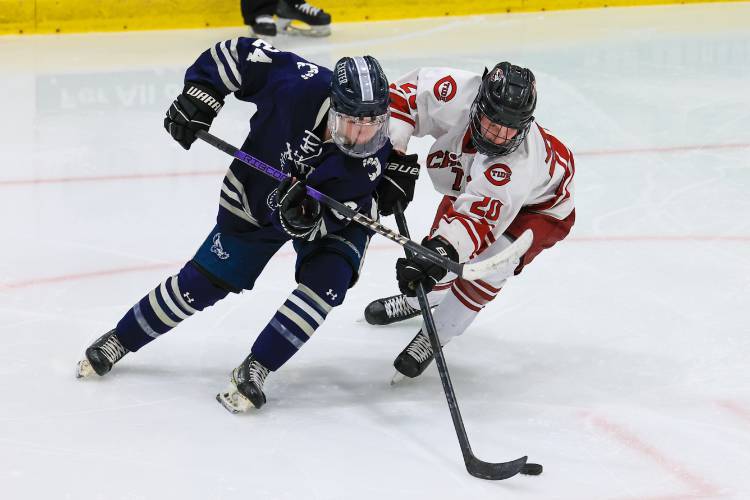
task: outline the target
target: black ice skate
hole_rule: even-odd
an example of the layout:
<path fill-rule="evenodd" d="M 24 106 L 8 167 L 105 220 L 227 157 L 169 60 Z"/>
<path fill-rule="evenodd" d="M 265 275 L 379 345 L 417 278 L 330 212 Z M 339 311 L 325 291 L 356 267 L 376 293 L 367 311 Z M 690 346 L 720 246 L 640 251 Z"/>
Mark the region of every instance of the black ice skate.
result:
<path fill-rule="evenodd" d="M 321 37 L 330 35 L 331 16 L 319 8 L 313 6 L 303 1 L 295 0 L 279 0 L 276 14 L 278 18 L 278 27 L 281 32 L 289 34 L 299 34 L 308 36 Z M 294 25 L 293 21 L 304 23 L 307 27 L 299 27 Z"/>
<path fill-rule="evenodd" d="M 229 411 L 233 413 L 238 413 L 247 411 L 251 407 L 260 408 L 266 403 L 266 397 L 262 390 L 265 379 L 270 371 L 267 368 L 254 358 L 251 353 L 242 363 L 242 364 L 233 370 L 232 376 L 229 387 L 226 391 L 217 394 L 216 399 Z"/>
<path fill-rule="evenodd" d="M 109 372 L 114 364 L 116 363 L 129 352 L 121 343 L 114 329 L 102 336 L 86 349 L 85 354 L 85 358 L 78 363 L 77 368 L 77 378 L 89 377 L 94 374 L 102 376 Z"/>
<path fill-rule="evenodd" d="M 369 324 L 376 325 L 386 325 L 415 317 L 420 315 L 422 310 L 413 308 L 406 300 L 406 295 L 402 294 L 379 299 L 372 302 L 366 307 L 364 314 L 366 320 Z"/>
<path fill-rule="evenodd" d="M 414 338 L 398 356 L 394 362 L 394 366 L 398 372 L 402 375 L 410 378 L 414 378 L 422 374 L 432 361 L 434 357 L 432 348 L 429 337 L 420 330 Z M 396 376 L 394 382 L 398 381 Z"/>
<path fill-rule="evenodd" d="M 277 27 L 272 16 L 266 15 L 258 16 L 254 22 L 250 26 L 251 32 L 258 37 L 275 37 L 277 34 Z"/>

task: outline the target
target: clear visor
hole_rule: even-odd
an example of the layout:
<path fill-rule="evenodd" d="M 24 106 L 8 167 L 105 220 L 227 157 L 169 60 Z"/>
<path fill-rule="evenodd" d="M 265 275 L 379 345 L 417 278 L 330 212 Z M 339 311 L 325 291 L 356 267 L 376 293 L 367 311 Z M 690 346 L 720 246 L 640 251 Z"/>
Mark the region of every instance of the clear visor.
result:
<path fill-rule="evenodd" d="M 388 141 L 388 126 L 389 112 L 375 117 L 353 117 L 330 109 L 328 116 L 328 129 L 336 145 L 347 155 L 359 158 L 370 156 L 377 152 Z"/>

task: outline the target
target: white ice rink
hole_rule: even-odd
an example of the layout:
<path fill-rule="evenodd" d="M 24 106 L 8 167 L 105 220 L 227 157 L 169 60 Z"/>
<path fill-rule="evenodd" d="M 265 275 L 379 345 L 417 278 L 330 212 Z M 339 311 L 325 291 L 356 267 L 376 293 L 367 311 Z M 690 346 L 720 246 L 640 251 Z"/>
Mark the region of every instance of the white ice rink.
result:
<path fill-rule="evenodd" d="M 263 326 L 293 287 L 291 250 L 285 248 L 271 263 L 253 291 L 226 299 L 134 355 L 129 355 L 105 379 L 76 381 L 73 368 L 88 343 L 113 326 L 133 303 L 190 257 L 213 224 L 227 156 L 200 142 L 187 153 L 162 130 L 162 115 L 180 89 L 185 68 L 211 43 L 245 34 L 237 29 L 0 38 L 0 499 L 591 499 L 750 499 L 750 133 L 750 3 L 597 10 L 339 25 L 328 40 L 280 39 L 273 43 L 328 66 L 341 56 L 368 53 L 378 57 L 391 78 L 421 65 L 446 65 L 477 71 L 505 59 L 534 69 L 540 91 L 537 120 L 568 144 L 576 155 L 577 223 L 568 239 L 538 257 L 445 352 L 474 452 L 485 461 L 504 461 L 524 455 L 546 467 L 543 475 L 489 483 L 466 474 L 435 366 L 417 380 L 389 387 L 393 358 L 414 335 L 420 321 L 378 328 L 363 323 L 362 310 L 371 299 L 395 292 L 393 264 L 401 249 L 381 237 L 373 240 L 361 281 L 301 352 L 266 382 L 267 404 L 260 412 L 232 417 L 214 399 Z M 245 137 L 250 106 L 230 98 L 211 131 L 235 144 Z M 415 238 L 424 235 L 438 199 L 424 174 L 408 215 Z M 414 148 L 424 156 L 426 141 Z"/>

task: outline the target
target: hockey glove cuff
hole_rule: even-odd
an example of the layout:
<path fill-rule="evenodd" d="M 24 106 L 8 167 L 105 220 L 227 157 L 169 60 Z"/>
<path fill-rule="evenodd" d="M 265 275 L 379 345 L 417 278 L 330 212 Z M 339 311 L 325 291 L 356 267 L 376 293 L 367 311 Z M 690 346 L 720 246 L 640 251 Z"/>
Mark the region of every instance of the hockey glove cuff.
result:
<path fill-rule="evenodd" d="M 426 260 L 422 257 L 413 254 L 410 258 L 399 258 L 396 263 L 396 271 L 399 288 L 405 295 L 412 297 L 416 295 L 416 289 L 417 283 L 421 282 L 428 294 L 440 280 L 444 278 L 447 273 L 445 269 L 438 265 Z M 446 240 L 442 236 L 437 236 L 431 239 L 426 238 L 422 241 L 422 245 L 429 249 L 454 261 L 458 262 L 458 254 L 455 248 Z"/>

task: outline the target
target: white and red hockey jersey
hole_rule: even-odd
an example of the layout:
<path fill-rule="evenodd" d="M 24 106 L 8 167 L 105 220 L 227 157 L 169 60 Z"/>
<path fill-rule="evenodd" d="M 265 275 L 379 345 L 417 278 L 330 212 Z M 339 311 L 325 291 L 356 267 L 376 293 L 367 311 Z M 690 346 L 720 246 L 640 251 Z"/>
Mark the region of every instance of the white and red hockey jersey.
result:
<path fill-rule="evenodd" d="M 488 157 L 473 149 L 469 129 L 469 111 L 481 83 L 481 75 L 461 70 L 435 67 L 412 71 L 391 84 L 391 104 L 390 137 L 395 149 L 406 152 L 409 137 L 430 135 L 435 138 L 426 159 L 425 165 L 435 189 L 446 196 L 436 218 L 433 234 L 446 238 L 456 249 L 462 262 L 479 254 L 503 233 L 517 238 L 527 227 L 534 231 L 535 240 L 517 272 L 540 252 L 566 236 L 573 224 L 575 216 L 573 199 L 575 166 L 573 155 L 563 143 L 537 124 L 533 123 L 523 143 L 512 153 L 499 157 Z"/>

